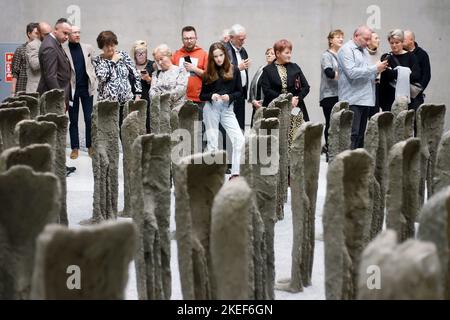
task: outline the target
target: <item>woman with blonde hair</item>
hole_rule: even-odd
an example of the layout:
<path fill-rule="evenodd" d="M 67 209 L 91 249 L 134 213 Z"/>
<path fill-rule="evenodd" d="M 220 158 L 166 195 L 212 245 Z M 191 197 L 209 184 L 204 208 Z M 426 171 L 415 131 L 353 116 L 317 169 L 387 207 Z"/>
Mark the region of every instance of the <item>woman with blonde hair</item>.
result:
<path fill-rule="evenodd" d="M 147 133 L 150 133 L 150 102 L 149 89 L 150 91 L 152 77 L 151 76 L 154 70 L 153 69 L 154 62 L 148 59 L 148 51 L 147 42 L 143 40 L 137 40 L 133 45 L 130 54 L 134 60 L 137 70 L 140 74 L 141 78 L 141 82 L 142 92 L 141 99 L 146 100 L 147 102 L 147 106 L 146 127 Z M 132 90 L 134 95 L 136 93 L 134 89 L 134 81 L 136 81 L 135 77 L 130 77 L 130 82 L 132 86 Z"/>

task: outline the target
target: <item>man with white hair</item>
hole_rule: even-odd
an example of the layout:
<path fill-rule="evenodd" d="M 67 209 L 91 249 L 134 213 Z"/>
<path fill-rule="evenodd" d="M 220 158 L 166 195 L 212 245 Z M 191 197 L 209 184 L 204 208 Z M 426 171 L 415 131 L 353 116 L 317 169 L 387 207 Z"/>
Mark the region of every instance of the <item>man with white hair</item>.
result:
<path fill-rule="evenodd" d="M 419 65 L 421 74 L 419 83 L 421 84 L 423 89 L 421 93 L 415 98 L 411 99 L 411 102 L 408 108 L 416 110 L 420 105 L 424 103 L 425 96 L 424 92 L 428 85 L 431 79 L 431 71 L 430 60 L 428 55 L 426 51 L 420 47 L 415 40 L 415 34 L 410 30 L 405 30 L 404 33 L 404 40 L 403 45 L 404 49 L 408 51 L 413 53 L 416 57 Z"/>
<path fill-rule="evenodd" d="M 387 68 L 387 61 L 378 61 L 374 66 L 370 61 L 370 57 L 367 46 L 372 37 L 372 30 L 366 26 L 360 26 L 355 31 L 352 39 L 342 46 L 338 53 L 339 76 L 338 85 L 338 95 L 340 100 L 348 102 L 354 114 L 352 126 L 351 141 L 351 149 L 362 148 L 364 145 L 364 135 L 367 123 L 369 108 L 375 107 L 375 81 L 377 74 L 383 71 Z"/>
<path fill-rule="evenodd" d="M 230 29 L 230 41 L 227 43 L 225 45 L 228 55 L 233 65 L 239 68 L 240 72 L 241 79 L 243 91 L 243 95 L 239 98 L 235 100 L 234 105 L 234 111 L 239 124 L 241 130 L 245 130 L 245 100 L 247 99 L 248 85 L 248 69 L 250 65 L 250 60 L 248 56 L 247 52 L 243 46 L 245 42 L 246 38 L 246 31 L 244 27 L 238 24 L 234 24 Z"/>
<path fill-rule="evenodd" d="M 93 153 L 91 145 L 91 117 L 93 105 L 93 96 L 96 90 L 97 81 L 92 62 L 94 55 L 94 50 L 92 46 L 88 44 L 81 43 L 80 40 L 81 29 L 77 26 L 72 26 L 69 36 L 69 41 L 63 45 L 64 50 L 70 62 L 71 68 L 71 96 L 73 103 L 68 110 L 70 122 L 69 128 L 71 147 L 72 150 L 69 158 L 74 159 L 78 158 L 79 146 L 78 122 L 80 99 L 82 104 L 85 126 L 85 130 L 86 146 L 91 157 Z"/>

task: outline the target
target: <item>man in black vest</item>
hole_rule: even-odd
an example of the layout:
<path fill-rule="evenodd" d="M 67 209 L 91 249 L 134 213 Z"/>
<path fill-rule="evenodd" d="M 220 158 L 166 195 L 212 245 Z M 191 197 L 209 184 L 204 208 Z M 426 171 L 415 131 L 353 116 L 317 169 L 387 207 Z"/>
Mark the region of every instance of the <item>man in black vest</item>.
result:
<path fill-rule="evenodd" d="M 225 45 L 226 50 L 233 65 L 238 67 L 240 71 L 243 91 L 243 95 L 239 98 L 235 100 L 234 105 L 234 111 L 240 127 L 243 130 L 245 130 L 245 102 L 247 98 L 248 86 L 249 81 L 248 78 L 248 69 L 250 65 L 250 60 L 246 51 L 243 47 L 244 43 L 246 39 L 246 31 L 244 27 L 238 24 L 236 24 L 231 27 L 230 32 L 230 41 L 227 43 Z"/>
<path fill-rule="evenodd" d="M 430 60 L 428 55 L 426 51 L 419 47 L 415 40 L 415 36 L 413 32 L 409 30 L 404 31 L 404 41 L 403 45 L 405 50 L 413 53 L 416 57 L 420 67 L 421 74 L 419 83 L 421 84 L 423 89 L 421 93 L 415 98 L 411 100 L 410 108 L 416 110 L 420 105 L 424 103 L 425 96 L 424 92 L 428 85 L 431 79 L 431 71 Z"/>

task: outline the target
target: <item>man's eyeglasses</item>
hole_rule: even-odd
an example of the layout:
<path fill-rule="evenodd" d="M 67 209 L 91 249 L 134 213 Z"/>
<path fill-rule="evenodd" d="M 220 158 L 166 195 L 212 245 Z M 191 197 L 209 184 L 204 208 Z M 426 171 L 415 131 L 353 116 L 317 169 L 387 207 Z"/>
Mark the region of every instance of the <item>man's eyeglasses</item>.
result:
<path fill-rule="evenodd" d="M 191 41 L 196 40 L 196 37 L 185 37 L 187 38 L 182 38 L 183 41 Z"/>

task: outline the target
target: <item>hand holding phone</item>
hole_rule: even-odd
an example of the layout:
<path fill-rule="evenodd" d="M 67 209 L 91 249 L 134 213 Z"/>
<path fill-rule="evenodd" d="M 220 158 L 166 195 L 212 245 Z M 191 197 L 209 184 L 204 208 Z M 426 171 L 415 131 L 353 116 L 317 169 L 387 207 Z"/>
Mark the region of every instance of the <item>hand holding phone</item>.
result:
<path fill-rule="evenodd" d="M 190 56 L 185 56 L 184 59 L 185 62 L 192 63 Z"/>

